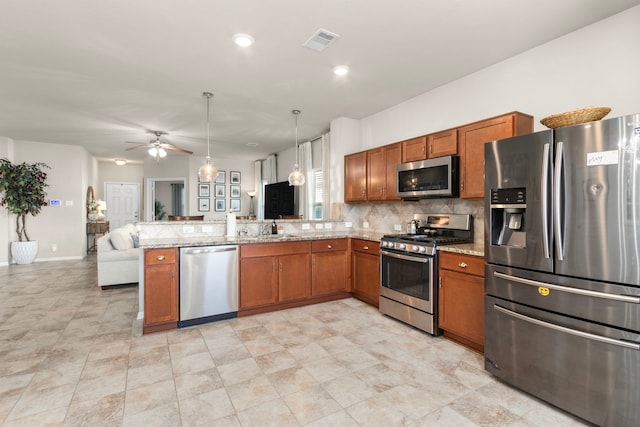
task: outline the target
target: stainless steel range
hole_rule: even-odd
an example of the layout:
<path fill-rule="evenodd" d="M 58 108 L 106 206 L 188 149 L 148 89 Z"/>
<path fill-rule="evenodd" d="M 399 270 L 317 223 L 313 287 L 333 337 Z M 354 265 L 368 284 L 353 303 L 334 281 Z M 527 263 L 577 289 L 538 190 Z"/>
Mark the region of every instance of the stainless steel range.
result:
<path fill-rule="evenodd" d="M 473 242 L 472 215 L 460 214 L 414 214 L 415 234 L 386 235 L 381 239 L 380 262 L 380 293 L 379 308 L 380 312 L 402 321 L 436 336 L 440 334 L 437 317 L 437 287 L 435 282 L 437 275 L 437 249 L 439 245 Z"/>

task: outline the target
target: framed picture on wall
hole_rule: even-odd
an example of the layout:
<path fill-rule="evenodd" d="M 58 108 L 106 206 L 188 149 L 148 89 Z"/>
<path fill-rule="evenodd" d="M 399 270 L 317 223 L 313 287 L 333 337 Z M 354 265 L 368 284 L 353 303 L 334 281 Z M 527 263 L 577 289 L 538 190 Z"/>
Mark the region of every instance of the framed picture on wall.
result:
<path fill-rule="evenodd" d="M 231 199 L 230 202 L 230 210 L 234 212 L 239 212 L 241 209 L 241 199 Z"/>
<path fill-rule="evenodd" d="M 222 184 L 226 183 L 226 172 L 223 170 L 219 170 L 216 175 L 215 179 L 215 183 L 218 184 Z"/>
<path fill-rule="evenodd" d="M 215 199 L 215 211 L 218 212 L 225 212 L 226 210 L 226 208 L 225 199 Z"/>
<path fill-rule="evenodd" d="M 231 171 L 230 174 L 230 183 L 233 184 L 240 184 L 241 182 L 241 173 L 238 171 Z"/>
<path fill-rule="evenodd" d="M 199 198 L 198 201 L 198 211 L 203 212 L 209 212 L 210 210 L 210 199 L 208 198 Z"/>
<path fill-rule="evenodd" d="M 233 198 L 240 198 L 241 196 L 241 186 L 239 185 L 230 185 L 230 197 Z"/>
<path fill-rule="evenodd" d="M 225 189 L 225 185 L 223 184 L 216 184 L 214 188 L 215 192 L 215 197 L 218 198 L 224 198 L 226 195 Z"/>
<path fill-rule="evenodd" d="M 198 197 L 210 197 L 210 184 L 208 183 L 199 183 L 198 186 Z"/>

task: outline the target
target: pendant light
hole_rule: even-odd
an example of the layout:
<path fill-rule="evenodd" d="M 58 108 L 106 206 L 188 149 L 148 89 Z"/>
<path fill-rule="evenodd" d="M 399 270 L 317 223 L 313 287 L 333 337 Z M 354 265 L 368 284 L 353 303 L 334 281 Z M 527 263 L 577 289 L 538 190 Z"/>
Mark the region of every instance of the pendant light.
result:
<path fill-rule="evenodd" d="M 296 161 L 294 166 L 294 170 L 289 174 L 288 180 L 290 186 L 301 186 L 305 184 L 305 177 L 303 173 L 299 169 L 299 164 L 298 157 L 299 159 L 298 138 L 298 115 L 300 114 L 300 110 L 292 110 L 292 114 L 294 115 L 295 119 L 295 147 Z"/>
<path fill-rule="evenodd" d="M 217 168 L 212 164 L 210 156 L 210 105 L 213 94 L 209 92 L 203 92 L 203 96 L 207 98 L 207 106 L 206 110 L 207 114 L 207 154 L 205 163 L 198 169 L 198 177 L 200 182 L 211 182 L 213 178 L 217 173 Z"/>

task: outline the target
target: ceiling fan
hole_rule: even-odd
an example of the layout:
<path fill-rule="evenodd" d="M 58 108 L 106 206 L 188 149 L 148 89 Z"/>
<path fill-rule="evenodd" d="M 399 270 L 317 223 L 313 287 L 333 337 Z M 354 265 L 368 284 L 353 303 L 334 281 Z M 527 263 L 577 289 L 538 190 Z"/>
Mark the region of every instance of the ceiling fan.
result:
<path fill-rule="evenodd" d="M 160 136 L 168 134 L 166 132 L 160 131 L 148 131 L 156 136 L 156 140 L 152 140 L 147 144 L 141 144 L 137 146 L 126 149 L 128 151 L 139 149 L 148 149 L 149 154 L 154 157 L 156 162 L 159 163 L 159 159 L 165 157 L 167 154 L 167 150 L 175 151 L 184 153 L 189 154 L 193 154 L 193 152 L 173 145 L 160 140 Z M 136 143 L 132 142 L 126 141 L 129 143 Z"/>

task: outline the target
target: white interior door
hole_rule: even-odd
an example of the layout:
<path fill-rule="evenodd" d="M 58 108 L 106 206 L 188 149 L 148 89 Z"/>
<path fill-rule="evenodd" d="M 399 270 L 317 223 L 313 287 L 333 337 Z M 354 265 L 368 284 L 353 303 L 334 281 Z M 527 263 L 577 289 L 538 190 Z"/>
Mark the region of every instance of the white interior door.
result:
<path fill-rule="evenodd" d="M 140 193 L 140 186 L 136 183 L 121 183 L 114 182 L 110 183 L 105 183 L 105 199 L 107 205 L 106 216 L 106 220 L 110 221 L 109 228 L 112 230 L 129 223 L 137 223 L 139 219 Z"/>

